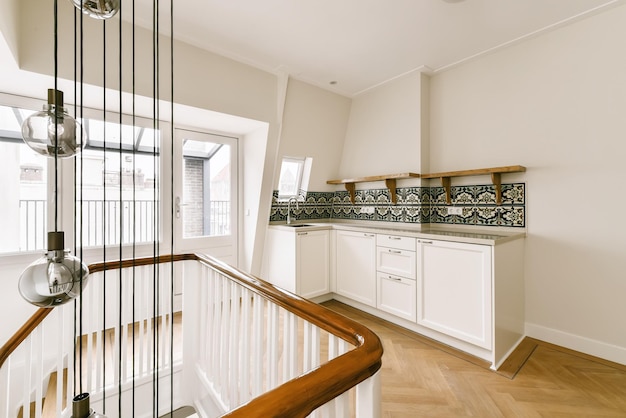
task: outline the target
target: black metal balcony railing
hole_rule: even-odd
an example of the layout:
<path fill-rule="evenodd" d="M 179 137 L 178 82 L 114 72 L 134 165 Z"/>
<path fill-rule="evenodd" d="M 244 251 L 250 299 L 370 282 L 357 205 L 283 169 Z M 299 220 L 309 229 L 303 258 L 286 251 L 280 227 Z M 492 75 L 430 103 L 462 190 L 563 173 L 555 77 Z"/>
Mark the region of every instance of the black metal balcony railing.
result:
<path fill-rule="evenodd" d="M 125 200 L 119 201 L 83 200 L 82 205 L 82 226 L 79 212 L 76 221 L 76 230 L 82 229 L 83 233 L 82 241 L 84 247 L 107 245 L 113 245 L 137 243 L 146 243 L 154 241 L 157 217 L 154 201 L 148 200 Z M 30 251 L 45 250 L 47 243 L 47 202 L 43 200 L 20 200 L 20 244 L 19 251 Z M 208 218 L 203 221 L 209 223 L 209 235 L 226 235 L 230 233 L 230 201 L 211 201 Z"/>

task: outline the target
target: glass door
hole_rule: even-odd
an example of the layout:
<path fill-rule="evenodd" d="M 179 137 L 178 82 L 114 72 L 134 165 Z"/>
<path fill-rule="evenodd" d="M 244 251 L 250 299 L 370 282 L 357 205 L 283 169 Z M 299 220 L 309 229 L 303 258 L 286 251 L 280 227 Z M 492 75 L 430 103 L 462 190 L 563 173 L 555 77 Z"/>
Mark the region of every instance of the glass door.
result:
<path fill-rule="evenodd" d="M 237 147 L 237 138 L 180 129 L 175 129 L 175 166 L 174 213 L 176 230 L 175 237 L 176 252 L 196 252 L 207 253 L 233 265 L 237 264 Z"/>

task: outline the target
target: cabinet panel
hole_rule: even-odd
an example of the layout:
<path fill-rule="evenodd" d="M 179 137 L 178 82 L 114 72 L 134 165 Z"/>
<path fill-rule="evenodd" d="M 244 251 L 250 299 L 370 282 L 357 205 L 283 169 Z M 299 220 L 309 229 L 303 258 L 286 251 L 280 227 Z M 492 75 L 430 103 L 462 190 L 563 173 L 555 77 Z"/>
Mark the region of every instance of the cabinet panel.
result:
<path fill-rule="evenodd" d="M 417 323 L 484 348 L 491 349 L 492 341 L 492 262 L 490 246 L 438 241 L 420 241 L 418 245 L 419 258 Z"/>
<path fill-rule="evenodd" d="M 377 278 L 378 289 L 377 290 L 377 308 L 384 311 L 405 319 L 412 321 L 416 321 L 416 281 L 391 275 L 390 274 L 378 273 Z"/>
<path fill-rule="evenodd" d="M 383 272 L 404 277 L 411 279 L 415 279 L 416 275 L 416 255 L 414 251 L 409 251 L 383 247 L 377 247 L 377 270 Z"/>
<path fill-rule="evenodd" d="M 311 298 L 329 293 L 329 234 L 327 230 L 318 231 L 302 232 L 298 233 L 296 240 L 296 252 L 297 286 L 296 293 L 305 298 Z"/>
<path fill-rule="evenodd" d="M 347 231 L 337 231 L 336 240 L 336 292 L 341 295 L 371 306 L 376 307 L 376 241 L 375 234 Z"/>

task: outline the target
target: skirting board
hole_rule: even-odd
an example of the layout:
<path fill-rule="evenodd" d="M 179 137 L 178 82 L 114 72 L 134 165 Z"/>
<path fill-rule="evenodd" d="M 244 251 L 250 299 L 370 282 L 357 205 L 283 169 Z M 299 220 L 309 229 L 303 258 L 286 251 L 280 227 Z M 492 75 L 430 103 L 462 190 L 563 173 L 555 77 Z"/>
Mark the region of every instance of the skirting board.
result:
<path fill-rule="evenodd" d="M 610 344 L 604 342 L 546 327 L 526 322 L 525 327 L 526 335 L 530 337 L 584 353 L 617 363 L 626 365 L 626 348 Z"/>

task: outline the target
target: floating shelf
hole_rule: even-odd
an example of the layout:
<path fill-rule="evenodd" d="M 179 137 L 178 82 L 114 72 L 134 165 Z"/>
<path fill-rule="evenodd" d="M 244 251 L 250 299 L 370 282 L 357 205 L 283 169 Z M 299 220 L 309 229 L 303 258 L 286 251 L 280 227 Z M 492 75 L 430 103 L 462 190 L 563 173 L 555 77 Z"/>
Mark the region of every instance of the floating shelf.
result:
<path fill-rule="evenodd" d="M 356 183 L 380 181 L 385 181 L 387 188 L 390 190 L 391 200 L 394 204 L 397 203 L 396 184 L 396 179 L 417 178 L 422 178 L 427 179 L 440 178 L 441 182 L 446 194 L 446 204 L 451 205 L 451 178 L 455 177 L 485 175 L 489 174 L 496 191 L 496 205 L 502 205 L 501 175 L 505 173 L 526 172 L 525 166 L 515 165 L 513 166 L 508 166 L 467 170 L 433 173 L 428 174 L 406 173 L 373 176 L 345 179 L 327 181 L 327 184 L 344 184 L 346 189 L 350 195 L 350 200 L 354 205 L 355 197 Z"/>
<path fill-rule="evenodd" d="M 421 177 L 427 179 L 440 178 L 441 182 L 446 194 L 446 202 L 449 206 L 451 203 L 451 178 L 455 177 L 483 175 L 489 174 L 496 191 L 496 205 L 502 205 L 501 175 L 505 173 L 525 172 L 526 168 L 524 166 L 516 165 L 514 166 L 508 166 L 489 168 L 467 170 L 446 172 L 426 174 L 422 174 Z"/>
<path fill-rule="evenodd" d="M 355 197 L 356 183 L 366 182 L 385 181 L 385 183 L 390 192 L 391 200 L 394 204 L 397 203 L 396 184 L 396 179 L 419 178 L 421 175 L 414 173 L 398 173 L 400 174 L 381 175 L 355 178 L 349 179 L 331 180 L 327 181 L 327 184 L 344 184 L 346 189 L 350 195 L 350 200 L 353 205 L 355 202 Z"/>

